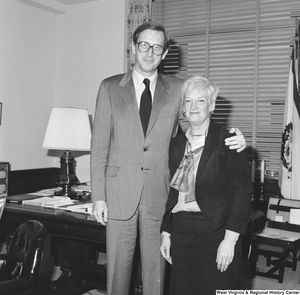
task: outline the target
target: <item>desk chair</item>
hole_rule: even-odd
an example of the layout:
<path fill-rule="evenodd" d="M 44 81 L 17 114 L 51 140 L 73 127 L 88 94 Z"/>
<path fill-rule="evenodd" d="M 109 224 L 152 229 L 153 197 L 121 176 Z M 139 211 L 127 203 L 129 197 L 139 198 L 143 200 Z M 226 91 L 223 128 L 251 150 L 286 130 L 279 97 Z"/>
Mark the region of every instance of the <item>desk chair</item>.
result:
<path fill-rule="evenodd" d="M 300 200 L 290 200 L 275 198 L 270 198 L 269 201 L 267 213 L 268 224 L 262 233 L 254 235 L 254 241 L 252 250 L 251 265 L 251 274 L 253 278 L 257 275 L 269 278 L 278 279 L 279 284 L 283 282 L 284 273 L 285 267 L 291 267 L 293 271 L 296 271 L 297 265 L 297 254 L 300 247 L 300 225 L 292 224 L 290 222 L 290 214 L 291 208 L 300 209 Z M 257 269 L 257 261 L 260 255 L 264 255 L 266 258 L 266 266 L 270 268 L 265 272 L 261 271 Z M 291 260 L 287 258 L 291 256 Z"/>
<path fill-rule="evenodd" d="M 1 195 L 1 191 L 0 194 L 0 221 L 4 210 L 4 209 L 6 202 L 6 197 L 5 195 Z"/>
<path fill-rule="evenodd" d="M 40 269 L 46 237 L 46 229 L 39 221 L 31 220 L 21 224 L 14 233 L 8 244 L 6 253 L 0 255 L 0 294 L 10 295 L 15 294 L 20 294 L 25 295 L 30 294 L 34 294 L 34 291 L 38 284 Z"/>
<path fill-rule="evenodd" d="M 3 193 L 5 192 L 0 191 L 0 222 L 1 220 L 1 219 L 4 209 L 6 202 L 6 194 Z M 5 245 L 6 238 L 7 234 L 6 236 L 2 231 L 0 234 L 0 245 L 1 247 L 4 243 Z"/>

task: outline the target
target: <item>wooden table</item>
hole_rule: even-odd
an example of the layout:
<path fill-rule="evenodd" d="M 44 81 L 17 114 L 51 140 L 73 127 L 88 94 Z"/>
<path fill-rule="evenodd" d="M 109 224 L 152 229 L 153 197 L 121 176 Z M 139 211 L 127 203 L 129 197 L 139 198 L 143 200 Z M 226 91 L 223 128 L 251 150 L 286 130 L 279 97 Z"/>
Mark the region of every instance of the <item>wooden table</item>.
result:
<path fill-rule="evenodd" d="M 53 237 L 60 237 L 62 241 L 65 239 L 82 243 L 90 243 L 95 246 L 95 249 L 105 252 L 106 250 L 106 234 L 105 227 L 96 221 L 93 216 L 86 214 L 70 212 L 64 210 L 49 208 L 45 208 L 41 206 L 37 206 L 13 203 L 7 203 L 4 210 L 2 218 L 0 222 L 0 227 L 1 233 L 6 232 L 14 232 L 20 224 L 28 220 L 34 219 L 40 221 L 47 228 L 47 233 Z M 70 269 L 62 270 L 62 273 L 60 277 L 57 281 L 51 282 L 52 286 L 49 290 L 47 294 L 82 294 L 82 293 L 92 289 L 106 289 L 106 272 L 104 266 L 96 265 L 101 267 L 99 275 L 99 267 L 94 277 L 98 278 L 94 281 L 91 281 L 92 274 L 87 274 L 87 278 L 82 278 L 81 290 L 78 292 L 79 287 L 70 287 L 71 271 Z"/>
<path fill-rule="evenodd" d="M 106 241 L 106 234 L 105 227 L 99 223 L 91 216 L 87 214 L 69 212 L 64 210 L 49 208 L 45 208 L 41 206 L 26 205 L 13 203 L 6 203 L 1 222 L 1 227 L 13 231 L 22 223 L 31 219 L 35 219 L 41 222 L 46 228 L 48 234 L 52 235 L 65 237 L 93 242 L 105 245 Z"/>

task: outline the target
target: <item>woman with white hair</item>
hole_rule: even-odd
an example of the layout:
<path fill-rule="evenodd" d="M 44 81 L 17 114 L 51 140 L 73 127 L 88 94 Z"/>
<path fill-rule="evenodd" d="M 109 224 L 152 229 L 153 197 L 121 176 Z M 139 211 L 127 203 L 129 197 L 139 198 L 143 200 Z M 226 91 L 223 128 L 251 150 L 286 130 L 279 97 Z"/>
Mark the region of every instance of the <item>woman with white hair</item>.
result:
<path fill-rule="evenodd" d="M 223 289 L 237 289 L 239 285 L 239 276 L 242 272 L 242 251 L 239 235 L 245 233 L 250 206 L 251 194 L 251 184 L 249 166 L 246 152 L 237 153 L 224 144 L 224 139 L 230 136 L 229 132 L 215 124 L 210 118 L 215 108 L 216 99 L 218 94 L 218 86 L 201 76 L 196 76 L 187 80 L 183 86 L 182 112 L 190 123 L 190 126 L 186 133 L 175 137 L 170 144 L 169 162 L 171 177 L 171 187 L 165 213 L 162 224 L 162 241 L 160 249 L 163 257 L 172 265 L 171 270 L 170 295 L 209 295 L 215 294 L 215 290 Z"/>

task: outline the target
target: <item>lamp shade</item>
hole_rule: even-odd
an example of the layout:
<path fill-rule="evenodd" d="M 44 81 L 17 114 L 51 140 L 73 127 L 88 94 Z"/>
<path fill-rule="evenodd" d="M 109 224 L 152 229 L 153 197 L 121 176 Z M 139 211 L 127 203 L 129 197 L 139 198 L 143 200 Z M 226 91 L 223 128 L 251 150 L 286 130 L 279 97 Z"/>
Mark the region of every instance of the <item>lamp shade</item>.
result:
<path fill-rule="evenodd" d="M 45 149 L 67 150 L 90 151 L 91 131 L 90 124 L 87 109 L 82 108 L 66 107 L 53 107 L 51 112 L 42 147 Z"/>

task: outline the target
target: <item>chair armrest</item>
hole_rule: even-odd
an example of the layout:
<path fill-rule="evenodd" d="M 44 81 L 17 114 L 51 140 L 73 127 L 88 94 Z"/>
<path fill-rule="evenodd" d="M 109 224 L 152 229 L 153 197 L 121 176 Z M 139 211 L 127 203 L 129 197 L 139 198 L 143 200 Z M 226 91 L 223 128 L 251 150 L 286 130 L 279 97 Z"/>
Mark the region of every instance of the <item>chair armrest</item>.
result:
<path fill-rule="evenodd" d="M 0 254 L 0 281 L 2 281 L 3 277 L 4 269 L 5 271 L 6 261 L 6 254 Z"/>

